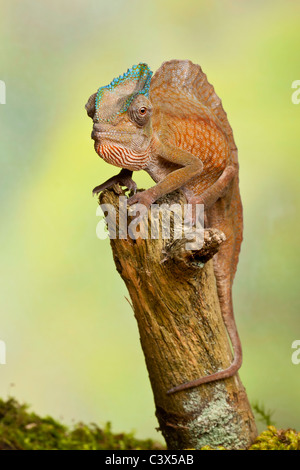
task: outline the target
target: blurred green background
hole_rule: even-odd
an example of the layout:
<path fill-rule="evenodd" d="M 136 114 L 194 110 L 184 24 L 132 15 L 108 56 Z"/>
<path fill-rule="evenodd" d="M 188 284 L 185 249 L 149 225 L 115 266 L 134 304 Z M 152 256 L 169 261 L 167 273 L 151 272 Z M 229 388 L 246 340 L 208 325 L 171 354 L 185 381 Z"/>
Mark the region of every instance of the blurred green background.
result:
<path fill-rule="evenodd" d="M 96 0 L 2 1 L 0 5 L 0 79 L 7 83 L 7 105 L 0 105 L 1 192 L 1 270 L 0 337 L 7 345 L 7 364 L 0 366 L 0 396 L 5 398 L 10 394 L 31 404 L 36 412 L 52 415 L 65 421 L 112 422 L 114 431 L 136 431 L 138 437 L 158 437 L 153 400 L 133 312 L 125 299 L 126 289 L 115 270 L 108 240 L 98 240 L 95 231 L 99 219 L 96 215 L 97 201 L 91 197 L 91 189 L 117 171 L 97 157 L 90 139 L 91 120 L 87 118 L 84 105 L 91 94 L 136 63 L 147 62 L 154 72 L 166 59 L 189 59 L 201 65 L 219 95 L 228 114 L 239 150 L 241 187 L 245 216 L 245 235 L 234 289 L 235 311 L 244 350 L 244 363 L 240 373 L 251 402 L 258 400 L 275 411 L 273 417 L 279 427 L 294 427 L 300 430 L 300 367 L 291 363 L 291 343 L 300 337 L 299 306 L 299 169 L 300 105 L 291 104 L 292 82 L 300 78 L 300 3 L 292 1 L 238 1 L 114 0 L 109 2 Z M 151 180 L 145 173 L 134 173 L 139 186 L 151 186 Z"/>

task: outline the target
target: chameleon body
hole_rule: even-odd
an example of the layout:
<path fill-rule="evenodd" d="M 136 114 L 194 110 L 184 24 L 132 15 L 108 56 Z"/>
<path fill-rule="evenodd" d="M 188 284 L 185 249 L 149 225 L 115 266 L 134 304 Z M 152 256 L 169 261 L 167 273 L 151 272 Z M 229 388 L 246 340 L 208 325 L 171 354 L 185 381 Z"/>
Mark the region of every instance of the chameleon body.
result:
<path fill-rule="evenodd" d="M 136 189 L 131 172 L 144 169 L 157 184 L 146 191 L 136 193 L 128 199 L 128 204 L 141 203 L 148 207 L 161 196 L 180 188 L 185 195 L 188 203 L 195 204 L 204 204 L 206 225 L 220 229 L 226 236 L 226 240 L 221 246 L 220 250 L 213 258 L 217 288 L 223 319 L 233 347 L 234 359 L 228 368 L 175 387 L 167 392 L 171 393 L 232 376 L 237 372 L 242 363 L 242 350 L 234 318 L 232 300 L 232 286 L 237 266 L 243 230 L 242 207 L 239 190 L 237 149 L 234 140 L 232 130 L 219 98 L 200 67 L 189 61 L 172 60 L 164 63 L 153 76 L 146 63 L 135 66 L 90 97 L 86 106 L 87 113 L 94 121 L 92 136 L 95 142 L 95 150 L 106 162 L 122 168 L 121 172 L 95 188 L 93 192 L 97 193 L 117 183 L 126 186 L 130 189 Z"/>

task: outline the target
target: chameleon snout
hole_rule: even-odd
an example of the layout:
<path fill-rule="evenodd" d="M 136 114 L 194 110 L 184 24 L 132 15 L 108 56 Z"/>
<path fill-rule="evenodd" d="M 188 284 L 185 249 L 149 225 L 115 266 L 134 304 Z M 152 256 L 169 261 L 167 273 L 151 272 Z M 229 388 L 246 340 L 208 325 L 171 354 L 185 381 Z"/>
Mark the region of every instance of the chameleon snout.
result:
<path fill-rule="evenodd" d="M 100 140 L 101 134 L 101 127 L 97 124 L 94 123 L 91 135 L 91 138 L 95 140 Z"/>

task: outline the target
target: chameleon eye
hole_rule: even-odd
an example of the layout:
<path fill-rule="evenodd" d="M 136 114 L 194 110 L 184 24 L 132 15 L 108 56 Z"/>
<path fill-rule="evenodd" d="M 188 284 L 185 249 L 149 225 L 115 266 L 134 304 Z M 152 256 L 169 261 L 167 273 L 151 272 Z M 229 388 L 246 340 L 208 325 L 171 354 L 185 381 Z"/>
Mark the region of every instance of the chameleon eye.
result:
<path fill-rule="evenodd" d="M 135 123 L 138 127 L 141 127 L 146 126 L 151 116 L 151 112 L 152 110 L 151 106 L 146 103 L 144 99 L 139 98 L 139 102 L 133 102 L 133 103 L 129 109 L 128 115 L 130 120 Z"/>

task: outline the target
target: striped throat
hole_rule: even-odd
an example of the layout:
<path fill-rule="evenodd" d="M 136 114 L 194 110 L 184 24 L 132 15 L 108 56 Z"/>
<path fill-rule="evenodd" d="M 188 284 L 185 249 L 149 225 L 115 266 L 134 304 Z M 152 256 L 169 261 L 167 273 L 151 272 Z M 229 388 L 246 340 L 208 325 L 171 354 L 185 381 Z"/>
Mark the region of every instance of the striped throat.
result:
<path fill-rule="evenodd" d="M 151 144 L 142 152 L 136 152 L 133 150 L 114 143 L 103 143 L 95 142 L 95 149 L 98 155 L 106 162 L 112 165 L 130 170 L 131 171 L 137 171 L 143 169 L 147 167 L 151 160 Z"/>

